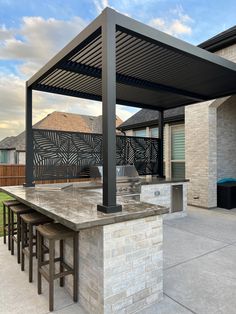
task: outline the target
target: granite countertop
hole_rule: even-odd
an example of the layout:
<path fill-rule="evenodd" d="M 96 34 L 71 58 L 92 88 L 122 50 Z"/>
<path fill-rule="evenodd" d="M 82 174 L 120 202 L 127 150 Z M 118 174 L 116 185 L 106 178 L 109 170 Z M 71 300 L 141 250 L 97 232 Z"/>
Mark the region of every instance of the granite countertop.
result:
<path fill-rule="evenodd" d="M 36 187 L 11 186 L 5 187 L 0 187 L 0 190 L 10 195 L 23 203 L 72 229 L 76 231 L 93 227 L 121 222 L 151 216 L 164 214 L 168 212 L 167 208 L 162 206 L 149 204 L 148 203 L 131 200 L 122 199 L 122 197 L 118 197 L 118 203 L 123 205 L 123 209 L 122 212 L 111 214 L 106 214 L 97 211 L 97 204 L 102 202 L 102 194 L 94 190 L 90 190 L 89 187 L 95 187 L 90 183 L 83 183 L 79 184 L 74 184 L 64 189 L 51 189 L 51 187 L 56 187 L 61 185 L 41 185 L 40 188 Z"/>
<path fill-rule="evenodd" d="M 180 183 L 189 182 L 189 180 L 184 178 L 169 178 L 151 177 L 140 177 L 141 179 L 141 184 L 144 185 L 162 184 L 173 183 Z"/>

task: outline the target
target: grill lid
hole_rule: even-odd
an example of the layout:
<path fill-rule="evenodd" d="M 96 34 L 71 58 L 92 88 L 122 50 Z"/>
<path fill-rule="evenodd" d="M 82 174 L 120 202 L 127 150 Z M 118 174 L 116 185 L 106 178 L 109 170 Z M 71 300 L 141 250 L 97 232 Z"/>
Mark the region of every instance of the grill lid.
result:
<path fill-rule="evenodd" d="M 139 180 L 139 176 L 137 171 L 134 165 L 118 165 L 120 166 L 116 166 L 116 174 L 117 182 L 126 181 L 128 181 Z M 96 180 L 102 180 L 103 178 L 103 167 L 101 166 L 94 166 L 90 167 L 90 177 Z"/>

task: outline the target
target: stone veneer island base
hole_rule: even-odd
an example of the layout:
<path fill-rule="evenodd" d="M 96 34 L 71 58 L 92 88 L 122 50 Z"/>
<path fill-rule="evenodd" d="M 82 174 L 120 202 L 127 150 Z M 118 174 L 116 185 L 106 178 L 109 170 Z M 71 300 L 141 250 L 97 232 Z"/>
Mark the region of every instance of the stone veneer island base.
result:
<path fill-rule="evenodd" d="M 128 221 L 120 223 L 87 229 L 80 232 L 79 241 L 80 245 L 79 250 L 79 263 L 80 267 L 79 278 L 79 297 L 80 303 L 89 313 L 100 314 L 104 313 L 108 314 L 113 313 L 133 313 L 161 300 L 163 295 L 163 272 L 162 265 L 163 261 L 162 250 L 162 216 L 153 216 L 146 218 Z"/>
<path fill-rule="evenodd" d="M 168 212 L 167 208 L 133 200 L 125 200 L 119 199 L 123 206 L 123 211 L 115 214 L 105 214 L 97 212 L 96 203 L 101 202 L 101 193 L 94 191 L 81 189 L 79 184 L 68 189 L 58 190 L 51 190 L 48 185 L 41 188 L 5 187 L 0 189 L 27 205 L 65 225 L 79 232 L 79 246 L 78 250 L 79 260 L 79 304 L 90 314 L 134 313 L 160 301 L 163 296 L 163 265 L 162 244 L 163 240 L 162 215 Z M 66 241 L 64 255 L 69 265 L 72 261 L 72 245 L 71 241 Z M 69 275 L 66 279 L 66 289 L 72 294 L 72 282 Z"/>

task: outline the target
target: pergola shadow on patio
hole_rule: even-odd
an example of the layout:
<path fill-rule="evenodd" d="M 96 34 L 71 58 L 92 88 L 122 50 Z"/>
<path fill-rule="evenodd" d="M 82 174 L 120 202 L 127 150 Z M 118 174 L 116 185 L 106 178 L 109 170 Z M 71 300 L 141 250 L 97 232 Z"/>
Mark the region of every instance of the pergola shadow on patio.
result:
<path fill-rule="evenodd" d="M 108 213 L 122 210 L 121 205 L 116 203 L 116 158 L 115 105 L 118 104 L 158 110 L 160 112 L 159 135 L 161 143 L 159 154 L 159 175 L 163 177 L 163 110 L 217 98 L 236 93 L 236 64 L 170 36 L 120 14 L 107 7 L 102 13 L 71 42 L 26 83 L 26 129 L 27 133 L 26 150 L 26 186 L 32 186 L 34 181 L 33 168 L 32 96 L 32 90 L 102 101 L 103 117 L 103 204 L 98 204 L 98 210 Z"/>

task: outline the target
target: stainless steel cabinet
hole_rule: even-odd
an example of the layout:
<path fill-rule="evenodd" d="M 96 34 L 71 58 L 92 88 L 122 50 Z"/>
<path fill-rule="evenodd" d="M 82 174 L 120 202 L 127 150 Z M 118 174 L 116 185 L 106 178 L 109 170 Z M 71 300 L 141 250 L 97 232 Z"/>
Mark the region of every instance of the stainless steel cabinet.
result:
<path fill-rule="evenodd" d="M 183 211 L 183 185 L 172 185 L 171 190 L 172 188 L 171 193 L 172 197 L 171 212 L 176 212 Z"/>

